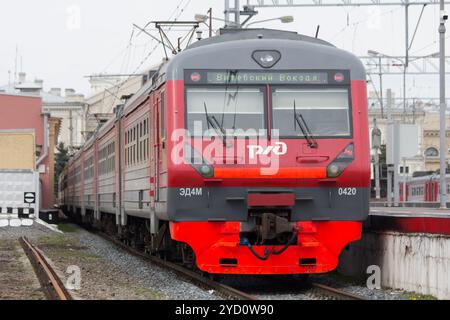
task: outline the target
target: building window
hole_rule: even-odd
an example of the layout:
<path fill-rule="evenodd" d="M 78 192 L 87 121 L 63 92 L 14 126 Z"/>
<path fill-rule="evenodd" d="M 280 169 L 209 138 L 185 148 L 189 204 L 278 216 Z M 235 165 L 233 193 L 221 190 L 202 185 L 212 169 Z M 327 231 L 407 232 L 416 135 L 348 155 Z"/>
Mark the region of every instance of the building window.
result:
<path fill-rule="evenodd" d="M 404 166 L 400 166 L 400 174 L 407 173 L 405 174 L 409 174 L 409 166 L 403 167 Z"/>
<path fill-rule="evenodd" d="M 429 148 L 427 148 L 425 152 L 425 156 L 428 157 L 437 157 L 439 156 L 439 152 L 437 148 L 431 147 Z"/>

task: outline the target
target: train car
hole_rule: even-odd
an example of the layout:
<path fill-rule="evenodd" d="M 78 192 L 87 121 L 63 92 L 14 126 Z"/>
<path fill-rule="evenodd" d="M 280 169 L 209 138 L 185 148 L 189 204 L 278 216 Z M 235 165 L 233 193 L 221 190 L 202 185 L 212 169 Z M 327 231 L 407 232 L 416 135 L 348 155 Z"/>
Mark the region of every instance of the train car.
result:
<path fill-rule="evenodd" d="M 324 41 L 290 32 L 261 29 L 225 29 L 219 36 L 199 41 L 166 62 L 136 94 L 116 110 L 116 117 L 103 126 L 93 138 L 94 150 L 88 145 L 70 162 L 63 174 L 69 177 L 62 193 L 68 201 L 63 206 L 69 214 L 107 230 L 132 245 L 212 274 L 304 274 L 329 272 L 336 268 L 342 248 L 361 237 L 363 222 L 369 214 L 370 168 L 366 82 L 365 68 L 357 57 Z M 97 160 L 93 161 L 94 187 L 87 188 L 88 181 L 81 182 L 85 190 L 97 190 L 89 194 L 98 204 L 93 207 L 88 205 L 89 197 L 81 195 L 82 203 L 77 202 L 79 186 L 75 178 L 80 157 L 88 164 L 93 151 Z"/>
<path fill-rule="evenodd" d="M 403 191 L 405 187 L 404 183 L 400 183 L 400 199 L 402 202 L 417 203 L 425 203 L 423 202 L 435 203 L 440 202 L 440 176 L 437 172 L 433 174 L 419 177 L 415 177 L 406 182 L 406 199 L 404 199 L 404 193 Z M 450 194 L 450 175 L 447 174 L 446 178 L 447 186 L 447 194 Z"/>

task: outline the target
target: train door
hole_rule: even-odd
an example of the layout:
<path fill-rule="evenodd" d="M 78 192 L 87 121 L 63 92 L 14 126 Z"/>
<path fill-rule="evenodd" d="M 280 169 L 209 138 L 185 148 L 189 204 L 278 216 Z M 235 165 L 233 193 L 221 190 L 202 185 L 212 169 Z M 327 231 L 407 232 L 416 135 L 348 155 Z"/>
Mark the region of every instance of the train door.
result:
<path fill-rule="evenodd" d="M 152 99 L 151 121 L 151 130 L 152 134 L 151 141 L 151 148 L 152 152 L 151 157 L 151 196 L 152 208 L 158 213 L 162 213 L 163 211 L 162 203 L 164 203 L 166 199 L 166 193 L 164 192 L 166 188 L 166 183 L 165 174 L 166 170 L 163 166 L 165 143 L 164 99 L 164 93 L 155 93 Z"/>
<path fill-rule="evenodd" d="M 409 201 L 410 197 L 409 196 L 409 187 L 407 184 L 406 187 L 405 189 L 405 185 L 402 182 L 400 185 L 400 202 L 405 202 Z M 404 188 L 405 190 L 406 189 L 406 192 L 404 192 Z M 405 194 L 406 196 L 406 197 L 404 196 Z"/>
<path fill-rule="evenodd" d="M 156 210 L 156 204 L 159 200 L 159 149 L 158 145 L 159 143 L 159 139 L 158 108 L 159 100 L 156 96 L 156 93 L 152 93 L 151 100 L 151 106 L 149 122 L 150 126 L 150 179 L 150 195 L 151 207 L 152 211 Z"/>
<path fill-rule="evenodd" d="M 155 106 L 155 135 L 156 139 L 155 148 L 155 186 L 156 190 L 155 197 L 156 202 L 160 202 L 160 159 L 161 155 L 160 148 L 161 141 L 160 130 L 160 98 L 161 97 L 157 96 Z"/>
<path fill-rule="evenodd" d="M 433 199 L 435 199 L 432 201 L 436 202 L 440 200 L 439 199 L 438 197 L 440 192 L 439 187 L 440 189 L 439 182 L 435 182 L 434 185 L 434 195 Z"/>

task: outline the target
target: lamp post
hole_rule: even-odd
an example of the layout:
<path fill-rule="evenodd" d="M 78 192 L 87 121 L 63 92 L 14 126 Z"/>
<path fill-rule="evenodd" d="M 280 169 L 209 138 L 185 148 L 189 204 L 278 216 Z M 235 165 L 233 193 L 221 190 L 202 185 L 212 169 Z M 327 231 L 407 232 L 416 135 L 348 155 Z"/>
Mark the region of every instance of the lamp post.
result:
<path fill-rule="evenodd" d="M 375 174 L 375 184 L 376 198 L 378 201 L 381 197 L 380 186 L 380 175 L 379 156 L 379 152 L 381 145 L 381 135 L 382 135 L 381 131 L 378 127 L 377 125 L 376 118 L 374 118 L 374 127 L 372 131 L 372 149 L 374 150 Z"/>
<path fill-rule="evenodd" d="M 283 17 L 274 18 L 263 20 L 253 22 L 248 24 L 246 27 L 247 28 L 251 25 L 267 22 L 280 20 L 282 22 L 280 23 L 286 24 L 294 22 L 294 17 L 292 16 L 281 16 Z"/>
<path fill-rule="evenodd" d="M 212 22 L 213 20 L 220 21 L 225 23 L 230 24 L 237 28 L 239 28 L 242 26 L 239 24 L 237 24 L 233 21 L 228 21 L 224 19 L 214 17 L 208 12 L 209 13 L 208 15 L 200 14 L 195 14 L 194 19 L 198 22 L 203 23 L 209 27 L 211 28 L 211 33 L 212 31 Z M 205 22 L 210 19 L 210 23 L 208 24 Z"/>
<path fill-rule="evenodd" d="M 242 22 L 244 23 L 238 25 L 233 21 L 228 21 L 224 19 L 218 18 L 212 16 L 212 10 L 208 11 L 208 15 L 200 14 L 196 14 L 194 18 L 195 20 L 208 26 L 210 29 L 211 35 L 212 33 L 212 21 L 215 20 L 227 23 L 233 25 L 234 27 L 241 28 L 245 25 L 246 22 Z M 257 21 L 250 23 L 246 26 L 248 28 L 249 26 L 254 24 L 267 22 L 280 20 L 282 22 L 281 23 L 285 24 L 294 22 L 294 17 L 292 16 L 283 16 L 281 17 L 274 18 L 263 20 Z M 207 20 L 210 20 L 209 24 L 206 23 Z"/>
<path fill-rule="evenodd" d="M 381 72 L 381 58 L 383 57 L 393 59 L 399 61 L 403 67 L 403 106 L 404 110 L 403 117 L 405 116 L 406 112 L 407 101 L 406 100 L 406 75 L 407 67 L 405 62 L 401 60 L 401 59 L 384 54 L 373 50 L 369 50 L 368 53 L 373 56 L 377 56 L 379 57 L 380 65 L 380 74 Z"/>
<path fill-rule="evenodd" d="M 213 35 L 213 15 L 212 17 L 213 9 L 211 8 L 207 11 L 207 15 L 201 14 L 196 14 L 194 18 L 196 21 L 204 24 L 208 27 L 209 31 L 209 37 L 211 38 Z M 207 20 L 209 20 L 209 23 L 206 23 Z M 221 19 L 216 19 L 219 20 L 223 20 Z"/>
<path fill-rule="evenodd" d="M 378 52 L 371 50 L 369 50 L 368 53 L 369 55 L 374 56 L 378 56 L 379 62 L 379 73 L 380 91 L 380 100 L 381 116 L 382 120 L 384 117 L 384 110 L 383 91 L 383 82 L 382 63 L 382 56 L 378 54 Z"/>

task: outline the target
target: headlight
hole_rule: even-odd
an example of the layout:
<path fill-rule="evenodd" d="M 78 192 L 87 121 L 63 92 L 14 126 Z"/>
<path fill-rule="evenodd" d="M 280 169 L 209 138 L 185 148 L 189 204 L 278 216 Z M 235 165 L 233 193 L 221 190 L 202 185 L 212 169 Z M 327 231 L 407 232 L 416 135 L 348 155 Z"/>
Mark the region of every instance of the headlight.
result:
<path fill-rule="evenodd" d="M 210 178 L 214 177 L 214 169 L 212 166 L 205 164 L 198 167 L 196 168 L 199 173 L 204 177 L 206 178 Z"/>
<path fill-rule="evenodd" d="M 338 164 L 334 163 L 332 163 L 327 169 L 327 176 L 331 178 L 333 178 L 337 177 L 341 174 L 341 170 Z"/>
<path fill-rule="evenodd" d="M 253 53 L 253 58 L 261 67 L 266 68 L 271 68 L 277 64 L 280 60 L 281 58 L 281 54 L 280 52 L 275 50 L 271 50 L 265 51 L 258 50 Z"/>
<path fill-rule="evenodd" d="M 185 144 L 185 151 L 184 153 L 186 162 L 190 164 L 199 174 L 205 178 L 213 178 L 214 176 L 214 167 L 208 163 L 207 162 L 203 157 L 200 152 L 199 152 L 193 148 L 190 144 L 186 143 Z"/>
<path fill-rule="evenodd" d="M 349 145 L 348 145 L 337 157 L 327 168 L 327 177 L 331 178 L 335 178 L 340 176 L 344 171 L 354 160 L 354 145 L 353 143 Z"/>

